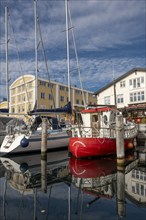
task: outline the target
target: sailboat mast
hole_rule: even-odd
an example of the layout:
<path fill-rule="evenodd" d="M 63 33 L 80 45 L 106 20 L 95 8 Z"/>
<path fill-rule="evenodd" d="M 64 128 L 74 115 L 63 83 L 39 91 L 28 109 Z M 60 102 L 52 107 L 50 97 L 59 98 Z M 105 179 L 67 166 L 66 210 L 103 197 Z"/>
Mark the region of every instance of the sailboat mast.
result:
<path fill-rule="evenodd" d="M 5 6 L 5 43 L 6 57 L 6 87 L 7 101 L 7 107 L 9 111 L 9 91 L 8 76 L 8 7 Z"/>
<path fill-rule="evenodd" d="M 37 0 L 34 0 L 34 12 L 35 28 L 35 107 L 37 110 L 38 106 L 38 100 L 37 102 L 38 96 L 38 89 L 37 91 L 38 87 L 37 85 L 38 83 L 38 56 L 37 41 Z"/>
<path fill-rule="evenodd" d="M 69 45 L 69 31 L 68 16 L 69 0 L 65 0 L 66 15 L 66 33 L 67 47 L 67 63 L 68 77 L 68 99 L 69 103 L 71 101 L 71 97 L 70 84 L 70 60 Z"/>

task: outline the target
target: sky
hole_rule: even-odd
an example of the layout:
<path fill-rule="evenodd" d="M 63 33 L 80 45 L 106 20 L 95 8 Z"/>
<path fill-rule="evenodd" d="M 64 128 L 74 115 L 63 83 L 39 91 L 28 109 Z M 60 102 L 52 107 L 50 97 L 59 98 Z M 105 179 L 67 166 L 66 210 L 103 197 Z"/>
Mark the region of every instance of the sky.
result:
<path fill-rule="evenodd" d="M 69 20 L 69 34 L 70 56 L 70 80 L 72 86 L 81 87 L 82 82 L 83 88 L 94 92 L 101 88 L 114 79 L 124 74 L 134 68 L 146 68 L 146 0 L 70 0 L 69 5 L 71 17 Z M 34 0 L 0 0 L 0 89 L 0 100 L 6 97 L 6 86 L 5 37 L 5 6 L 8 6 L 8 62 L 9 86 L 18 77 L 25 74 L 35 74 L 35 49 Z M 38 77 L 54 80 L 67 84 L 67 63 L 66 40 L 66 29 L 65 0 L 37 0 L 37 9 L 44 49 L 44 51 L 41 43 L 39 30 L 37 34 L 38 48 Z M 77 66 L 73 37 L 72 33 L 74 33 L 75 44 L 77 49 L 78 61 L 80 68 L 80 76 Z M 47 61 L 45 62 L 43 50 Z M 47 72 L 46 65 L 49 67 Z"/>

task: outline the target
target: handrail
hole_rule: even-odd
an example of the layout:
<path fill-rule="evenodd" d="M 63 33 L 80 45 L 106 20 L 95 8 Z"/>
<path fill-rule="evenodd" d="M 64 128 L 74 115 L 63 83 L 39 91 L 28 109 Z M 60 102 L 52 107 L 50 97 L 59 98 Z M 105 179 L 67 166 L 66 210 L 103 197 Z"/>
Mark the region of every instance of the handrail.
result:
<path fill-rule="evenodd" d="M 116 138 L 116 127 L 114 128 L 108 128 L 102 127 L 100 128 L 90 127 L 76 126 L 71 128 L 73 136 L 84 137 L 103 137 L 112 138 Z M 126 129 L 124 129 L 124 138 L 126 139 L 135 137 L 137 134 L 137 130 L 136 126 L 132 128 L 130 128 L 130 127 Z"/>

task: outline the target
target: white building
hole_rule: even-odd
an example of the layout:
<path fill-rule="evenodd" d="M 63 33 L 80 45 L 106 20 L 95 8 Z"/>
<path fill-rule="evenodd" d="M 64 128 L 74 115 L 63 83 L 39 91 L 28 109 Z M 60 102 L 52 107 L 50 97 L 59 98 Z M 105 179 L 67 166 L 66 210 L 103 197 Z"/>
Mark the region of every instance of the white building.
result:
<path fill-rule="evenodd" d="M 146 68 L 135 68 L 124 74 L 110 83 L 104 87 L 95 92 L 95 95 L 97 95 L 97 104 L 115 105 L 118 107 L 116 108 L 121 108 L 133 105 L 140 104 L 146 104 Z"/>

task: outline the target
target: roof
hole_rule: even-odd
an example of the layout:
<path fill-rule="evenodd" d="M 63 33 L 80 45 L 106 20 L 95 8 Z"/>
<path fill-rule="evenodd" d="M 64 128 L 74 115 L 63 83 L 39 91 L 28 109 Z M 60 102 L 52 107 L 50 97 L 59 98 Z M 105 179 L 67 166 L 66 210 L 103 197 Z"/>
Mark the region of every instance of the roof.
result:
<path fill-rule="evenodd" d="M 85 113 L 95 113 L 99 112 L 112 111 L 114 110 L 114 108 L 104 107 L 100 108 L 97 108 L 85 109 L 80 112 Z"/>
<path fill-rule="evenodd" d="M 146 72 L 146 68 L 134 68 L 132 69 L 119 77 L 118 78 L 114 80 L 114 83 L 116 83 L 128 76 L 137 71 Z M 96 95 L 108 88 L 112 86 L 113 84 L 113 80 L 112 82 L 111 82 L 105 86 L 101 88 L 94 93 L 94 95 Z"/>

